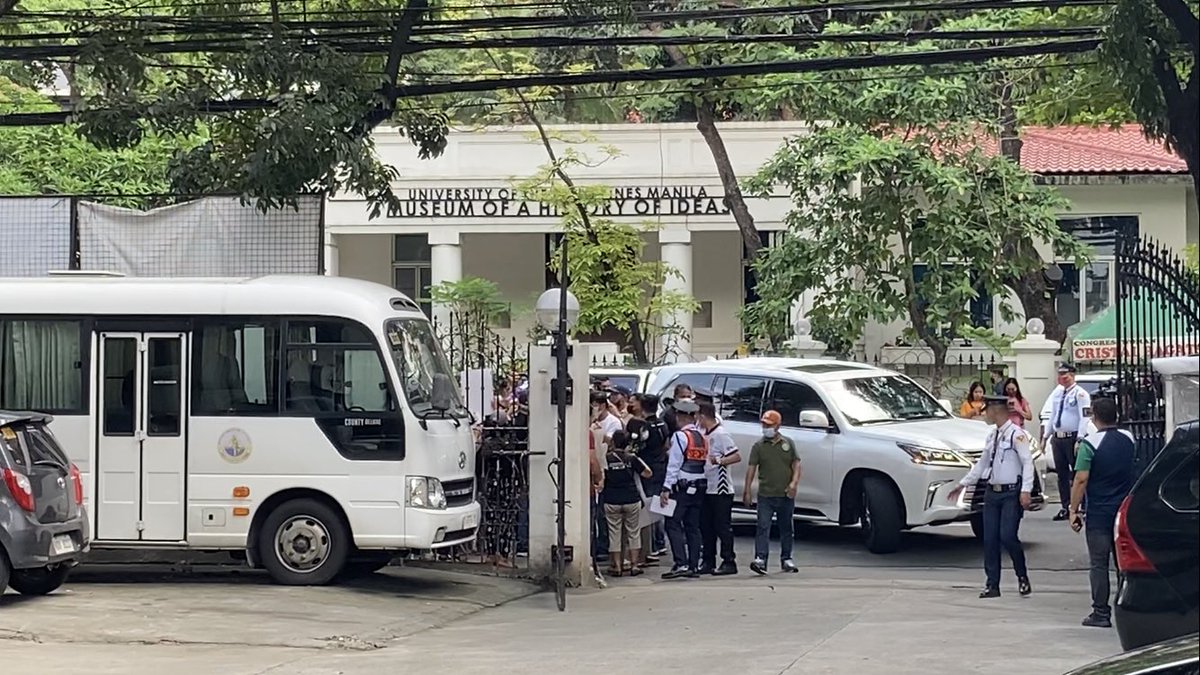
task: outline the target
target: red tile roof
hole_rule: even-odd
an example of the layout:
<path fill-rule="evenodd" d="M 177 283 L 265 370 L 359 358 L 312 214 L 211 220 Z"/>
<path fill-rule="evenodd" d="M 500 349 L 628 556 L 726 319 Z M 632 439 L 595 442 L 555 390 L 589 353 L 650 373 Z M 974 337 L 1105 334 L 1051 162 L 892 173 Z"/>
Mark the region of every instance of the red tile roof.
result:
<path fill-rule="evenodd" d="M 1142 174 L 1149 173 L 1184 174 L 1188 172 L 1184 160 L 1158 142 L 1146 140 L 1139 125 L 1130 124 L 1114 128 L 1108 127 L 1068 126 L 1042 128 L 1028 127 L 1022 130 L 1022 165 L 1029 171 L 1040 174 Z"/>

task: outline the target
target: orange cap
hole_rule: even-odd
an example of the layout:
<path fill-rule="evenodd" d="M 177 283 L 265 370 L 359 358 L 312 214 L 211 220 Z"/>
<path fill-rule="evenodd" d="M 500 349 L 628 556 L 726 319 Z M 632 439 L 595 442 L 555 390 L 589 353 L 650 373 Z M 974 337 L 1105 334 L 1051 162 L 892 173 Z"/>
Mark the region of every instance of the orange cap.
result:
<path fill-rule="evenodd" d="M 781 414 L 774 410 L 769 410 L 762 414 L 761 421 L 764 425 L 775 427 L 781 425 L 782 421 Z"/>

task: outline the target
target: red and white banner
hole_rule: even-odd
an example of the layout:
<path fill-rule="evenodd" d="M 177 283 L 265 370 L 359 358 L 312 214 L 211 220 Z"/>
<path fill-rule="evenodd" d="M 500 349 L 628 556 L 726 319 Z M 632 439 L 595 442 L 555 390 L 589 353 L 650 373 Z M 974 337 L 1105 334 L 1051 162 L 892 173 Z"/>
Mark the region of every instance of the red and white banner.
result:
<path fill-rule="evenodd" d="M 1200 353 L 1200 336 L 1194 336 L 1190 339 L 1176 337 L 1126 342 L 1121 345 L 1122 360 L 1132 362 L 1153 358 L 1177 356 L 1191 356 Z M 1071 343 L 1072 359 L 1074 363 L 1117 360 L 1118 344 L 1116 340 L 1105 339 L 1076 340 Z"/>

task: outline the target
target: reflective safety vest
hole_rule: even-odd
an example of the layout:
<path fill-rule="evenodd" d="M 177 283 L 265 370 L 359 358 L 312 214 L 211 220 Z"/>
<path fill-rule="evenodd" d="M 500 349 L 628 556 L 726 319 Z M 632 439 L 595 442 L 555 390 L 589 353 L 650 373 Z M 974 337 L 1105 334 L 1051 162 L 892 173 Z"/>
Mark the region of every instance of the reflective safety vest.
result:
<path fill-rule="evenodd" d="M 708 439 L 703 433 L 696 429 L 686 429 L 681 431 L 687 439 L 687 443 L 684 449 L 684 460 L 680 471 L 684 473 L 703 475 L 708 461 L 709 447 Z"/>

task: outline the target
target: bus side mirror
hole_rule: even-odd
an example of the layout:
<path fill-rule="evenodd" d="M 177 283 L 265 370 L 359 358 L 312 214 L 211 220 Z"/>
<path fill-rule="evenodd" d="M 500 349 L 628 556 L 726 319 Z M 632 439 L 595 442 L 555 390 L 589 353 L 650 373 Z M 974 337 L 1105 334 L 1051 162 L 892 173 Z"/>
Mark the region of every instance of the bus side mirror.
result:
<path fill-rule="evenodd" d="M 454 395 L 453 384 L 448 375 L 441 373 L 433 375 L 431 391 L 431 398 L 430 402 L 433 409 L 444 412 L 450 410 L 454 404 Z"/>

